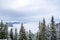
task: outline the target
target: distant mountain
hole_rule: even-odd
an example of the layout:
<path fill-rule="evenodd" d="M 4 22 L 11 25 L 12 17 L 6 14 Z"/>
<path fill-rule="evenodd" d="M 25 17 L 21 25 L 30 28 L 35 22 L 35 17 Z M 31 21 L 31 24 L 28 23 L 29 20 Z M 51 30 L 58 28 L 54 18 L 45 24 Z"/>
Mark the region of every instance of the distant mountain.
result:
<path fill-rule="evenodd" d="M 9 24 L 20 24 L 20 22 L 6 22 Z"/>
<path fill-rule="evenodd" d="M 7 22 L 8 27 L 13 27 L 13 24 L 20 24 L 20 22 Z"/>

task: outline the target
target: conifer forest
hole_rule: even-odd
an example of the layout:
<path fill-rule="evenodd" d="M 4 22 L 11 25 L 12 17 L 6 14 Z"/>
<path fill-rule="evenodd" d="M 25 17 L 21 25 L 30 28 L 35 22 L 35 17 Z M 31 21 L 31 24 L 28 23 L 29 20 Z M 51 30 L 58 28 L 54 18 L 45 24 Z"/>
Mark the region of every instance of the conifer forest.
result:
<path fill-rule="evenodd" d="M 6 21 L 4 24 L 3 20 L 1 20 L 0 25 L 0 40 L 4 39 L 5 40 L 60 40 L 60 23 L 55 23 L 54 18 L 54 16 L 52 16 L 50 22 L 50 24 L 46 24 L 45 18 L 44 17 L 41 23 L 39 20 L 38 26 L 38 30 L 34 35 L 31 31 L 30 29 L 29 32 L 26 31 L 24 27 L 24 23 L 21 23 L 21 27 L 19 31 L 19 33 L 17 33 L 17 29 L 16 27 L 14 32 L 13 33 L 13 29 L 12 27 L 10 31 L 8 31 L 8 23 Z M 48 21 L 47 20 L 47 22 L 48 22 Z M 58 29 L 58 30 L 57 31 L 57 29 Z"/>

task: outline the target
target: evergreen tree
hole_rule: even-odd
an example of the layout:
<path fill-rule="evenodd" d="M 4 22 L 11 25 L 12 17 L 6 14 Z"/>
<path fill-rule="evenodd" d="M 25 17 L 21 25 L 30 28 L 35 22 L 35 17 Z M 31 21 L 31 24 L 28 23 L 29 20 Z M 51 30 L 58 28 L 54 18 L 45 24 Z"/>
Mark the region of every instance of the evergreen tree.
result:
<path fill-rule="evenodd" d="M 10 32 L 10 36 L 11 40 L 13 40 L 13 29 L 11 28 Z"/>
<path fill-rule="evenodd" d="M 42 26 L 41 33 L 41 40 L 46 40 L 46 28 L 45 19 L 43 17 L 43 22 L 41 26 Z"/>
<path fill-rule="evenodd" d="M 37 32 L 36 40 L 41 40 L 41 34 L 40 36 L 39 32 Z"/>
<path fill-rule="evenodd" d="M 46 32 L 47 40 L 50 40 L 50 29 L 49 25 L 47 25 L 46 30 Z"/>
<path fill-rule="evenodd" d="M 32 40 L 31 30 L 29 30 L 29 40 Z"/>
<path fill-rule="evenodd" d="M 4 31 L 5 27 L 2 20 L 1 19 L 0 30 L 0 39 L 6 39 L 5 34 L 5 29 Z"/>
<path fill-rule="evenodd" d="M 22 22 L 21 27 L 19 35 L 20 34 L 19 40 L 27 40 L 27 38 L 26 33 L 24 27 Z"/>
<path fill-rule="evenodd" d="M 0 28 L 0 39 L 2 39 L 2 33 L 3 21 L 1 19 Z"/>
<path fill-rule="evenodd" d="M 5 32 L 5 38 L 8 39 L 8 27 L 6 22 L 4 30 Z"/>
<path fill-rule="evenodd" d="M 55 26 L 54 17 L 52 15 L 51 24 L 51 31 L 50 29 L 51 33 L 51 40 L 56 40 L 56 33 Z"/>
<path fill-rule="evenodd" d="M 1 20 L 1 28 L 4 27 L 3 20 Z"/>
<path fill-rule="evenodd" d="M 39 31 L 37 33 L 36 40 L 42 40 L 41 33 L 41 25 L 39 21 Z"/>
<path fill-rule="evenodd" d="M 14 40 L 17 40 L 17 28 L 15 28 L 15 35 Z"/>

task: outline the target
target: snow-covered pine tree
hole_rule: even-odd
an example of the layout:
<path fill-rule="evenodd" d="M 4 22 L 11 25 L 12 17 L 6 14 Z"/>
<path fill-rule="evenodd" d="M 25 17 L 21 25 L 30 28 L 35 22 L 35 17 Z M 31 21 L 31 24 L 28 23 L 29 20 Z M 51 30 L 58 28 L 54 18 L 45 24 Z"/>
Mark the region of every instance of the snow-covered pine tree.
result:
<path fill-rule="evenodd" d="M 10 32 L 10 36 L 11 40 L 13 40 L 13 29 L 11 28 Z"/>
<path fill-rule="evenodd" d="M 21 34 L 19 36 L 19 40 L 27 40 L 26 32 L 24 28 L 23 24 L 22 22 L 21 27 L 19 34 Z"/>
<path fill-rule="evenodd" d="M 42 39 L 40 40 L 46 40 L 46 28 L 45 19 L 43 17 L 43 21 L 41 26 L 42 28 L 41 33 L 41 37 Z"/>
<path fill-rule="evenodd" d="M 3 21 L 1 19 L 0 30 L 0 39 L 6 39 L 5 34 L 5 29 L 4 31 L 5 27 Z"/>
<path fill-rule="evenodd" d="M 14 40 L 17 40 L 17 28 L 15 28 L 15 33 Z"/>
<path fill-rule="evenodd" d="M 37 33 L 36 40 L 42 40 L 42 38 L 40 34 L 39 33 L 38 31 Z"/>
<path fill-rule="evenodd" d="M 55 27 L 54 17 L 52 15 L 51 22 L 51 26 L 50 24 L 51 28 L 50 32 L 51 30 L 51 40 L 57 40 L 56 37 L 57 39 Z"/>
<path fill-rule="evenodd" d="M 42 40 L 41 33 L 41 25 L 39 20 L 39 29 L 37 33 L 36 40 Z"/>
<path fill-rule="evenodd" d="M 46 27 L 46 32 L 47 40 L 50 40 L 50 28 L 48 24 Z"/>
<path fill-rule="evenodd" d="M 8 38 L 8 27 L 6 22 L 4 30 L 5 32 L 5 36 L 7 40 Z"/>
<path fill-rule="evenodd" d="M 31 30 L 29 30 L 29 40 L 32 40 Z"/>
<path fill-rule="evenodd" d="M 3 32 L 2 33 L 3 25 L 3 21 L 1 19 L 0 28 L 0 39 L 4 38 L 3 37 L 3 34 L 2 36 Z"/>

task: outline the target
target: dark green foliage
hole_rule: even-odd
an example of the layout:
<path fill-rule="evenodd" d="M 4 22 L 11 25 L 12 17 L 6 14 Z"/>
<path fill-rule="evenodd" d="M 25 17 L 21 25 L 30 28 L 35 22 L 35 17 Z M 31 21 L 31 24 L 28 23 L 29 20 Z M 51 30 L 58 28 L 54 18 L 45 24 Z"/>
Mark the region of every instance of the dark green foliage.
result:
<path fill-rule="evenodd" d="M 56 40 L 56 32 L 55 28 L 54 17 L 52 15 L 51 24 L 51 31 L 50 29 L 51 33 L 51 40 Z"/>
<path fill-rule="evenodd" d="M 37 33 L 36 40 L 42 40 L 42 38 L 40 34 L 42 33 Z"/>
<path fill-rule="evenodd" d="M 27 40 L 27 38 L 25 30 L 23 26 L 23 22 L 21 25 L 20 34 L 19 32 L 20 35 L 19 40 Z"/>

